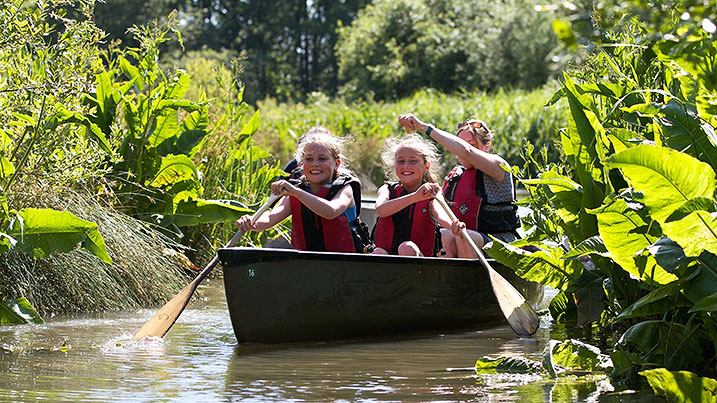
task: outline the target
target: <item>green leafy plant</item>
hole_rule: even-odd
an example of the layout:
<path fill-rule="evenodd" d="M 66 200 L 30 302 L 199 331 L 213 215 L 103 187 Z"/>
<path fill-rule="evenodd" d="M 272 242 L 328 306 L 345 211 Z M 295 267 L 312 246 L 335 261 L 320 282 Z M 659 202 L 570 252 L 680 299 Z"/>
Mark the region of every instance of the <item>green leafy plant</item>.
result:
<path fill-rule="evenodd" d="M 37 258 L 56 252 L 68 252 L 80 244 L 106 263 L 111 263 L 102 238 L 94 223 L 84 221 L 69 213 L 47 209 L 25 208 L 20 194 L 24 191 L 44 184 L 65 185 L 76 180 L 84 180 L 101 175 L 98 156 L 104 153 L 80 152 L 82 146 L 109 152 L 107 140 L 101 132 L 77 130 L 73 124 L 76 119 L 81 119 L 81 106 L 76 100 L 75 93 L 89 88 L 88 73 L 98 62 L 97 53 L 93 46 L 101 36 L 99 30 L 86 20 L 89 15 L 89 3 L 58 1 L 37 4 L 3 1 L 0 13 L 0 61 L 0 74 L 3 78 L 0 85 L 0 253 L 13 249 L 24 251 Z M 76 8 L 85 19 L 84 21 L 67 18 L 67 9 Z"/>
<path fill-rule="evenodd" d="M 526 148 L 526 167 L 513 170 L 531 194 L 522 202 L 534 211 L 523 223 L 531 231 L 527 239 L 510 245 L 497 241 L 486 251 L 495 259 L 514 267 L 524 277 L 561 290 L 549 306 L 553 318 L 574 321 L 579 326 L 600 325 L 604 341 L 620 339 L 608 348 L 613 364 L 612 376 L 620 383 L 634 384 L 644 379 L 645 370 L 690 371 L 701 377 L 715 379 L 717 336 L 713 315 L 717 290 L 717 238 L 715 184 L 717 143 L 712 124 L 715 110 L 697 106 L 715 97 L 714 88 L 705 73 L 714 71 L 715 57 L 697 61 L 687 54 L 699 46 L 701 54 L 710 54 L 717 48 L 709 35 L 688 23 L 692 18 L 678 17 L 681 6 L 668 14 L 671 24 L 640 19 L 656 10 L 631 4 L 621 20 L 626 24 L 602 35 L 583 70 L 563 77 L 563 86 L 547 104 L 566 99 L 570 113 L 568 125 L 560 135 L 565 164 L 540 164 L 531 148 Z M 527 171 L 538 172 L 531 179 L 524 176 Z M 536 253 L 521 249 L 529 244 Z M 636 14 L 633 7 L 647 14 Z"/>
<path fill-rule="evenodd" d="M 112 190 L 120 204 L 132 215 L 153 223 L 181 237 L 180 228 L 210 222 L 233 220 L 250 211 L 246 208 L 221 201 L 204 199 L 200 175 L 193 158 L 202 141 L 210 134 L 208 111 L 208 102 L 202 94 L 196 102 L 182 98 L 190 85 L 190 76 L 182 69 L 167 75 L 159 65 L 159 45 L 168 40 L 167 35 L 172 29 L 170 24 L 133 28 L 142 48 L 129 48 L 115 57 L 109 56 L 113 68 L 96 74 L 96 90 L 84 99 L 90 110 L 85 119 L 77 122 L 85 125 L 89 131 L 100 130 L 107 138 L 118 138 L 117 149 L 118 159 L 111 162 Z M 241 135 L 249 135 L 256 130 L 256 122 L 252 122 Z M 122 124 L 116 122 L 121 116 Z"/>
<path fill-rule="evenodd" d="M 0 305 L 0 324 L 23 324 L 32 323 L 41 324 L 45 323 L 44 321 L 25 297 L 20 298 L 3 301 Z"/>

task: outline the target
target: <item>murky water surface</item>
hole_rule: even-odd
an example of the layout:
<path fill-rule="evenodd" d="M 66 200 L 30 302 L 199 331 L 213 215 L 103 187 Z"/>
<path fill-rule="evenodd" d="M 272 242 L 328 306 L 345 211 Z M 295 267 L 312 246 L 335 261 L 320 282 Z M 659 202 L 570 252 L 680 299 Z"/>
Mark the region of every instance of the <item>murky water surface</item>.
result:
<path fill-rule="evenodd" d="M 238 345 L 234 337 L 220 279 L 213 279 L 201 287 L 204 298 L 191 304 L 163 340 L 135 342 L 130 336 L 155 312 L 151 310 L 107 314 L 78 318 L 49 318 L 46 325 L 0 326 L 0 401 L 82 401 L 119 402 L 190 401 L 213 402 L 254 401 L 559 401 L 644 401 L 651 396 L 646 393 L 622 395 L 610 393 L 604 381 L 578 382 L 546 380 L 534 375 L 477 375 L 473 369 L 475 360 L 484 356 L 515 355 L 539 360 L 546 342 L 556 330 L 546 318 L 534 338 L 519 338 L 506 326 L 479 331 L 314 343 L 271 345 Z"/>

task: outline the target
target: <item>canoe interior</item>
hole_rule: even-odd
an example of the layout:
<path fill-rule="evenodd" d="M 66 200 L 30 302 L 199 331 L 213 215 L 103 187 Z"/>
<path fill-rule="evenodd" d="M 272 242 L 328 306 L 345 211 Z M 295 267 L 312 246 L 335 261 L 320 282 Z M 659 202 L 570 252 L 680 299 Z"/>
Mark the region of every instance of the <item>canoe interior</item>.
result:
<path fill-rule="evenodd" d="M 505 321 L 490 287 L 487 273 L 478 260 L 427 258 L 295 251 L 286 249 L 222 248 L 218 253 L 223 268 L 228 307 L 238 342 L 271 343 L 336 339 L 450 328 L 481 328 Z M 542 287 L 518 278 L 511 270 L 492 261 L 493 267 L 512 282 L 530 303 L 537 303 L 542 296 Z"/>

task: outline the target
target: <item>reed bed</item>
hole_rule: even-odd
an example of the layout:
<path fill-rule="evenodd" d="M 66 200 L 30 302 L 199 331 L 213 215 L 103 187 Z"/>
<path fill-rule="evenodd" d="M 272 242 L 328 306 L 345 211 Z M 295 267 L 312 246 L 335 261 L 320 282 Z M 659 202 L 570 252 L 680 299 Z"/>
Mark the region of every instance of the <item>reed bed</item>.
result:
<path fill-rule="evenodd" d="M 69 211 L 83 219 L 97 223 L 114 264 L 108 265 L 83 249 L 76 249 L 68 253 L 54 253 L 47 257 L 36 260 L 25 254 L 11 251 L 0 255 L 0 299 L 26 297 L 43 316 L 58 313 L 94 312 L 132 309 L 163 304 L 187 284 L 188 278 L 180 256 L 181 246 L 152 229 L 145 223 L 118 212 L 105 205 L 89 194 L 65 190 L 58 192 L 48 190 L 16 195 L 25 207 L 52 208 Z"/>

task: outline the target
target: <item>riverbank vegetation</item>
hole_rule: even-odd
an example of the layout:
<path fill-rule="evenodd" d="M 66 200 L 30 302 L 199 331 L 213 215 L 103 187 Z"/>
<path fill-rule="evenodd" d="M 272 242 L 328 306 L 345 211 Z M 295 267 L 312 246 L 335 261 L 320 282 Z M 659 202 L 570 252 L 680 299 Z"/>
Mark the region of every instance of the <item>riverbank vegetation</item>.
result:
<path fill-rule="evenodd" d="M 659 395 L 680 401 L 714 401 L 717 395 L 716 369 L 717 323 L 712 315 L 717 309 L 717 239 L 715 185 L 717 143 L 714 129 L 717 93 L 715 77 L 715 3 L 685 2 L 602 4 L 595 15 L 604 17 L 582 27 L 576 23 L 574 31 L 564 24 L 566 44 L 577 48 L 577 38 L 590 45 L 581 48 L 587 64 L 564 75 L 561 87 L 548 103 L 561 99 L 567 100 L 571 117 L 561 136 L 564 161 L 547 163 L 526 152 L 526 166 L 539 174 L 529 178 L 516 167 L 515 172 L 531 193 L 522 203 L 533 210 L 531 218 L 523 222 L 533 230 L 528 238 L 510 245 L 497 241 L 487 251 L 493 257 L 515 270 L 522 276 L 561 290 L 550 304 L 550 315 L 557 320 L 575 322 L 576 326 L 594 327 L 612 361 L 612 377 L 621 385 L 631 387 L 647 382 Z M 530 253 L 521 248 L 528 245 L 538 251 Z"/>

